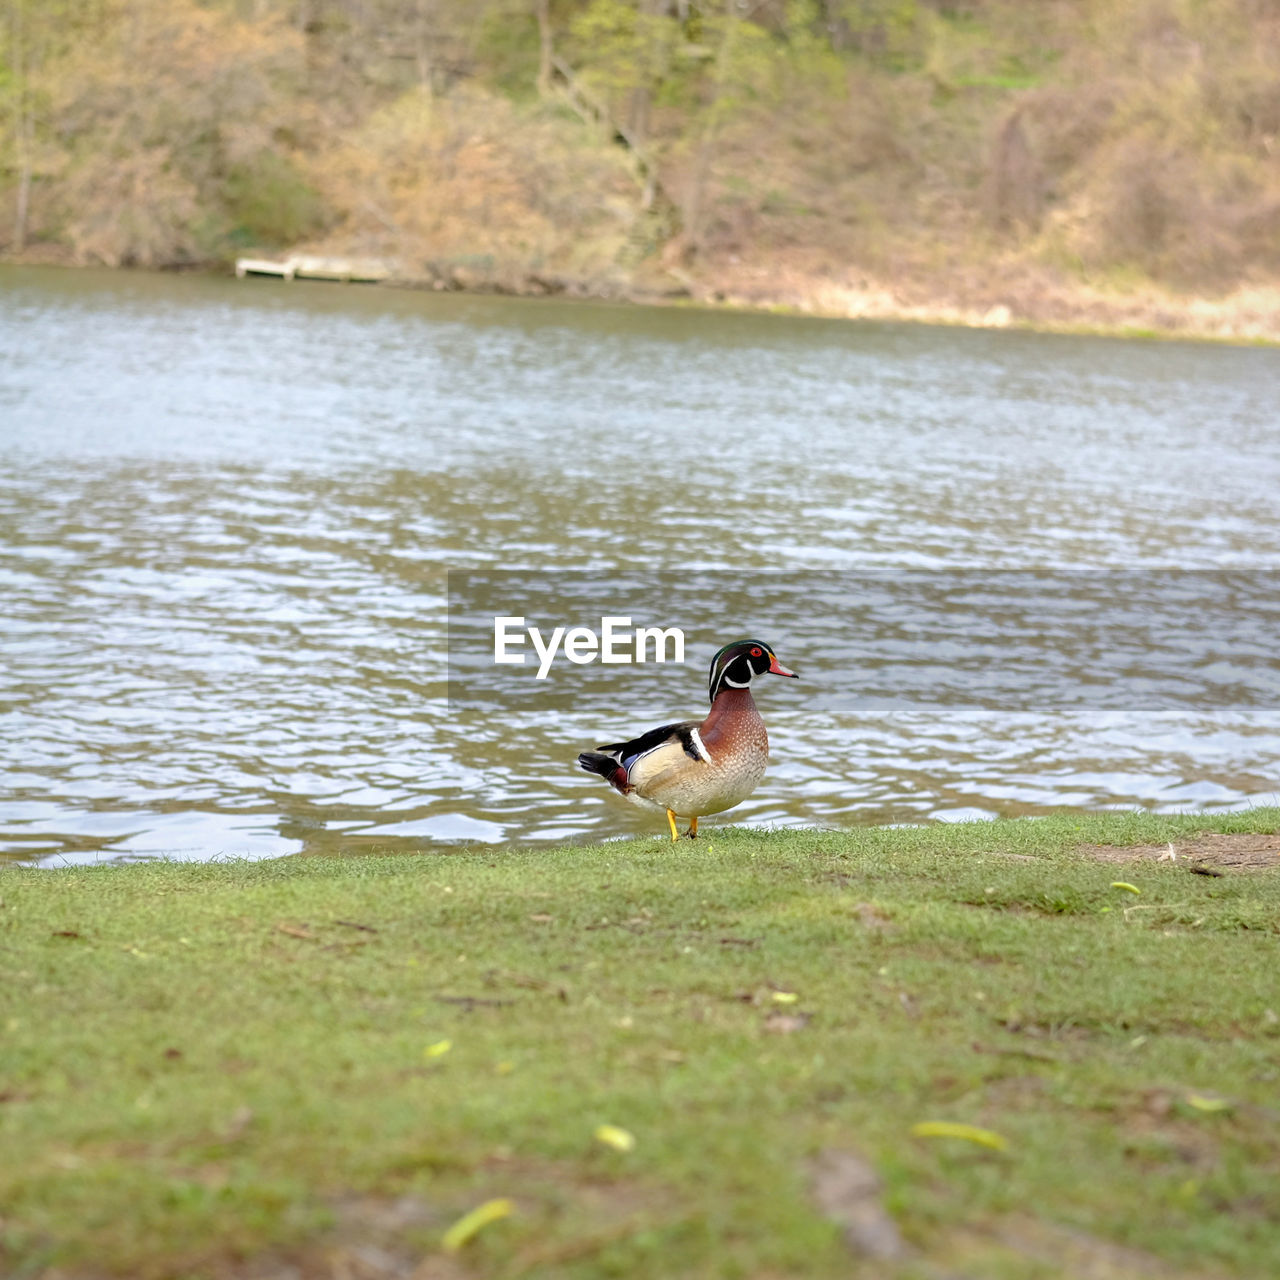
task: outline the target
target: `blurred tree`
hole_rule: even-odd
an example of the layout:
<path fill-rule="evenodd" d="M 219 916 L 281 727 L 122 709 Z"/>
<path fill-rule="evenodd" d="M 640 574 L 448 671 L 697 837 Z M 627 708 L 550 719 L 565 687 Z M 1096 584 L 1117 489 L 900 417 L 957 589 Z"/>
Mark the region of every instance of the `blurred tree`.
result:
<path fill-rule="evenodd" d="M 289 243 L 317 225 L 320 208 L 291 159 L 291 151 L 313 133 L 314 113 L 296 102 L 302 73 L 300 37 L 276 16 L 251 24 L 185 0 L 115 0 L 101 41 L 72 49 L 47 78 L 51 122 L 68 157 L 58 213 L 77 257 L 114 264 L 179 265 L 228 255 L 238 242 Z M 254 190 L 267 182 L 271 195 Z"/>
<path fill-rule="evenodd" d="M 486 279 L 549 281 L 560 267 L 606 280 L 613 269 L 712 268 L 744 254 L 765 274 L 786 260 L 804 272 L 873 270 L 929 277 L 942 264 L 966 266 L 998 252 L 1067 272 L 1133 273 L 1165 281 L 1239 281 L 1280 264 L 1280 8 L 1271 0 L 700 0 L 6 0 L 0 14 L 0 238 L 11 253 L 43 240 L 86 260 L 168 265 L 221 259 L 247 244 L 287 245 L 335 235 L 335 246 L 386 244 L 413 262 L 462 261 L 470 237 L 496 265 Z"/>
<path fill-rule="evenodd" d="M 103 25 L 105 6 L 101 3 L 76 4 L 71 0 L 8 0 L 4 21 L 0 28 L 0 100 L 3 104 L 3 132 L 0 136 L 0 163 L 14 178 L 14 199 L 10 242 L 15 253 L 24 251 L 29 236 L 33 185 L 40 175 L 56 171 L 59 156 L 47 137 L 49 103 L 45 77 L 48 67 L 78 41 L 84 41 Z"/>

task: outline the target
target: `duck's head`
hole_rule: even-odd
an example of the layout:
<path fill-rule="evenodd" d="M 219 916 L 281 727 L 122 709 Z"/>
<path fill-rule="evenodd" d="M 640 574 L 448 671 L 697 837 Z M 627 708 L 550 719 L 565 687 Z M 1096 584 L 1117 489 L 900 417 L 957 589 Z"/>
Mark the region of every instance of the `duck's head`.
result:
<path fill-rule="evenodd" d="M 755 640 L 741 640 L 725 645 L 713 656 L 709 677 L 709 696 L 712 704 L 722 690 L 748 687 L 757 676 L 769 673 L 797 679 L 796 674 L 782 665 L 769 645 Z"/>

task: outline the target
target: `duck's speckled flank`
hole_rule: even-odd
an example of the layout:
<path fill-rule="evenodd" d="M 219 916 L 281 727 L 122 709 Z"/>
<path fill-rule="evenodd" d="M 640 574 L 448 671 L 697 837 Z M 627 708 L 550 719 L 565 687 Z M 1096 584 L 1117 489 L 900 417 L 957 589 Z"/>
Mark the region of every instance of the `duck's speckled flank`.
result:
<path fill-rule="evenodd" d="M 638 764 L 630 779 L 635 797 L 661 807 L 672 809 L 681 817 L 703 816 L 718 813 L 735 806 L 752 793 L 764 776 L 768 758 L 768 734 L 749 689 L 723 690 L 698 730 L 711 761 L 694 761 L 681 750 L 655 752 Z"/>

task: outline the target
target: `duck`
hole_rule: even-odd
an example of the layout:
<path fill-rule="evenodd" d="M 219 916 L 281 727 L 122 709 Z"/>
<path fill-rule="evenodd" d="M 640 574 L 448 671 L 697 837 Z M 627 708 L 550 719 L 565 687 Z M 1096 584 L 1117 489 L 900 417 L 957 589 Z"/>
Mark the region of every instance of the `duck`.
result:
<path fill-rule="evenodd" d="M 676 818 L 687 818 L 689 825 L 684 835 L 696 839 L 699 818 L 726 811 L 744 801 L 762 781 L 769 755 L 767 729 L 753 698 L 750 685 L 760 676 L 771 674 L 796 679 L 798 675 L 781 664 L 772 647 L 762 641 L 746 639 L 729 643 L 718 649 L 711 662 L 708 681 L 710 710 L 704 719 L 667 723 L 624 742 L 608 744 L 578 754 L 578 764 L 587 772 L 600 776 L 622 795 L 636 804 L 665 810 L 673 844 L 680 836 Z"/>

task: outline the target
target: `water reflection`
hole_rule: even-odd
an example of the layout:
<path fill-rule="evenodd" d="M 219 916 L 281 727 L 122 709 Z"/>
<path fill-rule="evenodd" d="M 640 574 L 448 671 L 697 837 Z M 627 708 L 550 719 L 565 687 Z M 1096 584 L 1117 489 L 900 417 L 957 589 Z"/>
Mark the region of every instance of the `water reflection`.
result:
<path fill-rule="evenodd" d="M 494 566 L 759 570 L 1075 565 L 1280 566 L 1280 443 L 1273 426 L 1278 353 L 392 293 L 339 288 L 7 269 L 0 277 L 0 659 L 3 664 L 0 827 L 10 857 L 209 856 L 449 847 L 452 842 L 601 837 L 650 827 L 571 768 L 574 752 L 603 731 L 698 711 L 703 678 L 638 685 L 606 727 L 589 702 L 460 731 L 446 704 L 445 570 Z M 768 822 L 898 821 L 1134 802 L 1167 809 L 1275 798 L 1275 743 L 1216 714 L 1174 727 L 1145 716 L 1099 730 L 1095 714 L 1033 728 L 1013 711 L 932 715 L 782 702 L 768 708 L 777 766 L 739 817 Z M 820 649 L 824 615 L 819 607 L 769 628 Z"/>

